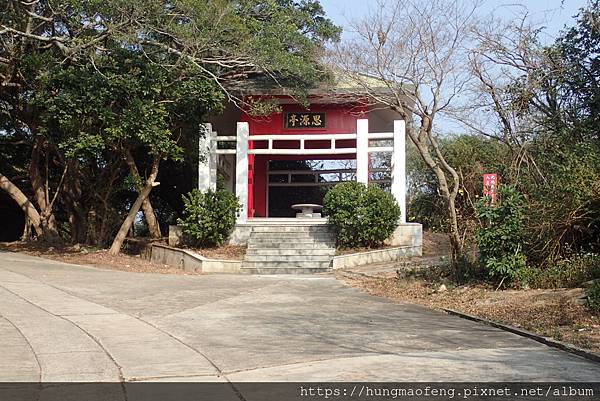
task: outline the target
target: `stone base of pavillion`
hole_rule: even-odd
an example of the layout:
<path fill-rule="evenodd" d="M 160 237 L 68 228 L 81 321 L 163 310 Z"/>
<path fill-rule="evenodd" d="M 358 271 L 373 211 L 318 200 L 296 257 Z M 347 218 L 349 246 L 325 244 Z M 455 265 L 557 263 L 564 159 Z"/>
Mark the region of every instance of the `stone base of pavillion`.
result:
<path fill-rule="evenodd" d="M 327 225 L 327 220 L 326 218 L 301 221 L 291 218 L 289 219 L 253 219 L 236 225 L 226 244 L 233 245 L 245 246 L 254 227 L 264 227 L 265 225 L 284 226 L 320 226 Z M 384 243 L 388 246 L 409 246 L 414 248 L 416 254 L 420 255 L 422 251 L 422 244 L 423 238 L 422 229 L 422 225 L 418 223 L 400 223 L 390 238 Z M 183 233 L 180 226 L 169 226 L 169 237 L 168 241 L 170 246 L 178 246 L 184 243 Z"/>
<path fill-rule="evenodd" d="M 400 223 L 397 227 L 391 237 L 386 241 L 386 245 L 393 246 L 410 246 L 419 249 L 418 254 L 421 255 L 422 251 L 423 234 L 422 233 L 422 225 L 418 223 Z"/>
<path fill-rule="evenodd" d="M 249 245 L 254 253 L 247 254 L 243 261 L 230 261 L 210 260 L 180 248 L 173 248 L 185 242 L 181 226 L 169 226 L 169 247 L 158 245 L 153 247 L 151 253 L 152 260 L 161 263 L 173 265 L 183 269 L 200 273 L 296 274 L 321 273 L 337 269 L 348 269 L 365 265 L 399 262 L 404 259 L 422 255 L 422 225 L 415 223 L 400 223 L 383 248 L 336 256 L 333 231 L 325 218 L 318 219 L 255 219 L 242 223 L 238 223 L 229 239 L 229 245 Z"/>

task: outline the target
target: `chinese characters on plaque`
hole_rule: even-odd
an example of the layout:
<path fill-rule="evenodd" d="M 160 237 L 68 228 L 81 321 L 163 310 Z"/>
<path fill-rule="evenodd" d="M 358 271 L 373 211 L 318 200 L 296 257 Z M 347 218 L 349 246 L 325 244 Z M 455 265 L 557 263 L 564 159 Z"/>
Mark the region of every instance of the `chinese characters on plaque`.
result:
<path fill-rule="evenodd" d="M 492 203 L 496 203 L 497 191 L 497 187 L 498 181 L 497 174 L 483 174 L 483 195 L 491 197 Z"/>
<path fill-rule="evenodd" d="M 298 113 L 295 112 L 291 113 L 284 113 L 285 122 L 284 126 L 289 129 L 300 128 L 325 128 L 325 113 L 305 112 L 304 113 L 300 112 Z"/>

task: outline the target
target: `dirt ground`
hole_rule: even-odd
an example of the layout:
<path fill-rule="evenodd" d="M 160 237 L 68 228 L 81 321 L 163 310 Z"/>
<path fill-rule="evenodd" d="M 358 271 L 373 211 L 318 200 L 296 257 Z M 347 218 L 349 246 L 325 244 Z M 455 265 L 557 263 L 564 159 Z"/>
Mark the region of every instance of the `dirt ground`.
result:
<path fill-rule="evenodd" d="M 393 248 L 393 246 L 389 246 L 385 245 L 384 246 L 377 248 L 355 247 L 357 248 L 340 248 L 336 249 L 336 255 L 345 255 L 357 253 L 366 252 L 391 248 Z"/>
<path fill-rule="evenodd" d="M 74 264 L 92 266 L 111 269 L 136 272 L 171 274 L 192 274 L 175 267 L 154 263 L 143 258 L 139 255 L 130 255 L 123 253 L 116 255 L 110 255 L 106 249 L 97 249 L 80 245 L 72 245 L 50 246 L 34 242 L 24 242 L 0 243 L 0 249 L 7 250 Z M 201 249 L 197 248 L 189 249 L 211 259 L 242 260 L 245 254 L 246 247 L 240 246 L 225 246 L 221 247 Z"/>
<path fill-rule="evenodd" d="M 425 281 L 421 279 L 409 280 L 401 280 L 393 278 L 344 277 L 346 282 L 370 294 L 404 302 L 416 303 L 435 309 L 452 309 L 479 317 L 517 327 L 600 353 L 600 317 L 594 314 L 584 305 L 579 304 L 584 293 L 583 289 L 533 290 L 505 290 L 497 291 L 484 285 L 464 286 L 452 288 L 448 285 L 446 291 L 438 291 L 440 284 Z"/>
<path fill-rule="evenodd" d="M 220 247 L 208 248 L 188 248 L 191 250 L 203 256 L 211 259 L 230 260 L 243 260 L 246 252 L 246 246 L 224 245 Z"/>
<path fill-rule="evenodd" d="M 53 247 L 35 242 L 13 242 L 9 243 L 0 243 L 0 249 L 8 250 L 45 258 L 74 264 L 92 266 L 117 270 L 136 272 L 171 274 L 185 274 L 182 270 L 177 268 L 166 265 L 158 264 L 142 258 L 138 255 L 132 256 L 124 254 L 114 255 L 109 255 L 107 249 L 96 249 L 79 245 L 69 246 L 57 246 Z"/>
<path fill-rule="evenodd" d="M 449 240 L 447 235 L 442 233 L 430 232 L 423 232 L 423 239 L 422 248 L 423 256 L 447 256 L 451 254 L 451 248 Z"/>
<path fill-rule="evenodd" d="M 592 313 L 585 305 L 585 292 L 582 288 L 542 290 L 498 290 L 484 283 L 471 283 L 467 285 L 457 286 L 448 281 L 435 276 L 427 277 L 399 275 L 393 270 L 379 273 L 372 277 L 362 274 L 350 275 L 344 274 L 343 278 L 347 283 L 373 295 L 384 297 L 403 302 L 417 303 L 435 309 L 452 309 L 482 318 L 509 325 L 572 344 L 596 352 L 600 352 L 600 315 Z M 428 260 L 436 256 L 448 256 L 450 249 L 446 234 L 424 233 L 423 246 L 423 259 Z M 440 288 L 443 283 L 446 289 Z"/>
<path fill-rule="evenodd" d="M 424 232 L 423 235 L 423 244 L 422 246 L 423 256 L 450 255 L 451 250 L 447 235 L 442 233 Z M 389 245 L 385 245 L 379 248 L 367 248 L 363 247 L 349 248 L 339 248 L 335 251 L 337 255 L 344 255 L 383 249 L 394 248 L 394 246 Z"/>

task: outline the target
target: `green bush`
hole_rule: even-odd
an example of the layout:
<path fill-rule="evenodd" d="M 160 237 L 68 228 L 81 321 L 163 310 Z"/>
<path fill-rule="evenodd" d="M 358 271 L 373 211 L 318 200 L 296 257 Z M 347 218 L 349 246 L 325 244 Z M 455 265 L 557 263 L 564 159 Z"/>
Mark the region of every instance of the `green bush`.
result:
<path fill-rule="evenodd" d="M 498 185 L 498 199 L 497 203 L 492 203 L 488 197 L 484 197 L 477 202 L 476 207 L 477 216 L 481 222 L 481 227 L 476 230 L 475 237 L 479 252 L 479 258 L 488 276 L 492 278 L 499 278 L 511 280 L 515 279 L 519 271 L 526 267 L 526 259 L 522 251 L 522 244 L 524 239 L 523 216 L 523 203 L 521 195 L 513 187 L 505 185 Z"/>
<path fill-rule="evenodd" d="M 239 202 L 235 195 L 225 190 L 219 190 L 215 191 L 209 190 L 204 193 L 196 189 L 182 196 L 184 204 L 184 219 L 178 219 L 178 224 L 183 225 L 182 229 L 185 235 L 194 241 L 196 245 L 205 246 L 211 246 L 220 245 L 227 240 L 235 225 L 236 213 L 240 208 Z"/>
<path fill-rule="evenodd" d="M 491 277 L 501 277 L 510 279 L 511 281 L 518 277 L 519 272 L 527 267 L 525 255 L 518 250 L 515 254 L 504 255 L 500 258 L 490 257 L 486 260 L 484 266 L 488 275 Z"/>
<path fill-rule="evenodd" d="M 400 208 L 391 194 L 376 186 L 369 186 L 356 182 L 347 182 L 336 185 L 328 191 L 324 198 L 324 211 L 329 217 L 329 221 L 333 226 L 337 235 L 338 245 L 345 247 L 380 247 L 386 239 L 390 237 L 396 228 L 400 217 Z"/>
<path fill-rule="evenodd" d="M 533 288 L 572 288 L 581 286 L 585 282 L 591 280 L 600 278 L 600 255 L 591 253 L 578 254 L 568 258 L 556 261 L 544 269 L 529 267 L 519 272 L 515 280 L 522 285 L 527 285 Z"/>
<path fill-rule="evenodd" d="M 596 312 L 600 312 L 600 282 L 595 282 L 587 291 L 588 305 L 592 310 Z"/>
<path fill-rule="evenodd" d="M 513 278 L 513 284 L 517 285 L 521 287 L 542 288 L 556 288 L 554 287 L 548 287 L 540 284 L 545 281 L 545 277 L 543 277 L 543 270 L 537 267 L 526 266 L 526 267 L 518 271 Z"/>

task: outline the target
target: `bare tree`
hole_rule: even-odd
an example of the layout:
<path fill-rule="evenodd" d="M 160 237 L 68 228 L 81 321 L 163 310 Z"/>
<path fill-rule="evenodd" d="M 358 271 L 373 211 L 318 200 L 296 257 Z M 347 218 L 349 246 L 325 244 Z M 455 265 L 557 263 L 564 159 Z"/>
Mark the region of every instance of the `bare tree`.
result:
<path fill-rule="evenodd" d="M 356 88 L 356 95 L 366 97 L 370 103 L 395 110 L 405 121 L 414 122 L 406 132 L 426 164 L 436 176 L 440 192 L 447 206 L 447 214 L 453 261 L 456 266 L 463 247 L 458 226 L 455 202 L 460 186 L 459 174 L 445 159 L 437 140 L 437 132 L 434 123 L 442 113 L 447 113 L 457 98 L 464 90 L 470 77 L 465 66 L 467 62 L 467 50 L 478 4 L 459 1 L 435 0 L 420 2 L 409 0 L 381 0 L 374 11 L 365 19 L 353 25 L 353 29 L 348 36 L 353 37 L 333 50 L 332 61 L 350 85 Z"/>
<path fill-rule="evenodd" d="M 593 46 L 584 41 L 574 64 L 568 57 L 570 40 L 580 40 L 572 27 L 546 46 L 543 42 L 544 34 L 542 24 L 534 22 L 524 9 L 518 17 L 508 21 L 489 19 L 473 27 L 474 45 L 469 56 L 469 66 L 476 80 L 472 89 L 471 113 L 462 120 L 475 131 L 504 143 L 511 150 L 512 158 L 509 180 L 518 185 L 528 197 L 529 211 L 526 217 L 537 238 L 531 240 L 529 252 L 535 258 L 552 259 L 573 251 L 578 245 L 578 239 L 586 236 L 597 214 L 598 184 L 595 159 L 587 160 L 587 151 L 579 151 L 590 139 L 586 132 L 597 132 L 596 128 L 586 131 L 588 113 L 577 99 L 589 86 L 591 94 L 598 87 L 596 75 L 584 64 L 592 64 L 598 59 Z M 589 10 L 582 10 L 579 18 L 588 19 L 597 8 L 590 3 Z M 583 72 L 580 87 L 573 78 L 578 70 Z M 487 120 L 482 123 L 481 116 Z"/>
<path fill-rule="evenodd" d="M 473 75 L 474 81 L 470 89 L 471 97 L 468 107 L 457 117 L 468 127 L 478 134 L 490 137 L 508 146 L 513 156 L 511 171 L 515 178 L 519 176 L 522 166 L 527 166 L 528 171 L 536 172 L 539 179 L 545 178 L 529 151 L 536 127 L 541 121 L 540 116 L 550 117 L 561 111 L 559 94 L 549 89 L 557 86 L 553 81 L 563 67 L 558 59 L 553 59 L 538 39 L 541 28 L 531 22 L 525 9 L 520 16 L 508 22 L 495 18 L 483 20 L 473 28 L 473 45 L 469 54 L 468 67 Z M 567 121 L 563 117 L 552 121 Z"/>

